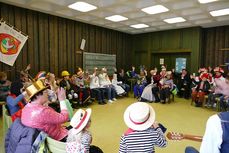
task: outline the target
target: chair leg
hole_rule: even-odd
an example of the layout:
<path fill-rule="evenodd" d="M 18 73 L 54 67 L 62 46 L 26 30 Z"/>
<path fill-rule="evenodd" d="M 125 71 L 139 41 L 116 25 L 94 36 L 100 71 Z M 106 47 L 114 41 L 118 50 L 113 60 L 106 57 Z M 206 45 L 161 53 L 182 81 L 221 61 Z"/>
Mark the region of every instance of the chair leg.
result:
<path fill-rule="evenodd" d="M 220 106 L 220 99 L 218 98 L 216 98 L 216 109 L 219 113 L 221 111 Z"/>

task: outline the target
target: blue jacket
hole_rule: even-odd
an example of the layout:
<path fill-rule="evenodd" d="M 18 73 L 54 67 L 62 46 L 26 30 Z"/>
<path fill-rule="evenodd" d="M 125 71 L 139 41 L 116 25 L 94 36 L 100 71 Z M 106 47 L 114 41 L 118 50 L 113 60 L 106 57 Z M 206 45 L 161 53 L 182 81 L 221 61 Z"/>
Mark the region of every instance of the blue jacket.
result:
<path fill-rule="evenodd" d="M 8 95 L 6 99 L 6 103 L 9 109 L 11 117 L 14 113 L 15 113 L 20 110 L 20 108 L 18 104 L 21 100 L 23 104 L 26 105 L 26 104 L 23 100 L 24 96 L 25 95 L 21 94 L 19 95 L 15 98 L 11 97 L 13 96 Z"/>
<path fill-rule="evenodd" d="M 222 138 L 223 140 L 221 146 L 220 152 L 223 153 L 228 153 L 229 151 L 229 112 L 220 112 L 218 116 L 220 117 L 221 121 L 221 125 L 223 130 L 223 134 Z"/>
<path fill-rule="evenodd" d="M 23 125 L 22 124 L 20 119 L 16 119 L 8 130 L 5 140 L 5 152 L 8 153 L 30 153 L 33 143 L 37 136 L 38 136 L 39 132 L 37 129 L 32 129 L 34 128 L 27 127 Z"/>

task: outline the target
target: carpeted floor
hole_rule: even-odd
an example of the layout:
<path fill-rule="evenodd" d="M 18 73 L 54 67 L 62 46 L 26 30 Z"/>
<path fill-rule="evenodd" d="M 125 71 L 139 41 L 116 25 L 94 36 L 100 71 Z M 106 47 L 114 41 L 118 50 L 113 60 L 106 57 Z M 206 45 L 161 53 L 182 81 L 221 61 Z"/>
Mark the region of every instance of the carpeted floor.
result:
<path fill-rule="evenodd" d="M 117 153 L 119 148 L 119 141 L 122 134 L 127 128 L 123 120 L 123 114 L 128 105 L 132 103 L 138 101 L 130 96 L 129 98 L 121 98 L 112 104 L 103 105 L 99 105 L 96 103 L 90 106 L 92 109 L 92 122 L 90 130 L 91 130 L 93 136 L 93 140 L 92 144 L 98 146 L 106 153 Z M 156 111 L 156 120 L 162 124 L 167 127 L 167 132 L 172 131 L 179 132 L 187 134 L 203 135 L 204 133 L 206 121 L 209 116 L 216 113 L 215 111 L 196 107 L 190 105 L 190 100 L 187 100 L 179 98 L 175 98 L 175 102 L 168 104 L 150 103 Z M 168 141 L 168 146 L 165 148 L 156 148 L 156 153 L 183 153 L 186 146 L 190 145 L 199 148 L 200 144 L 199 142 L 189 141 L 190 140 L 174 141 Z M 2 118 L 0 121 L 0 139 L 3 140 L 2 131 Z M 3 152 L 3 143 L 0 143 L 0 152 Z"/>
<path fill-rule="evenodd" d="M 133 98 L 120 98 L 115 103 L 111 104 L 103 105 L 103 106 L 95 104 L 91 106 L 92 110 L 92 124 L 91 129 L 93 136 L 93 143 L 103 149 L 104 153 L 117 153 L 119 148 L 119 141 L 122 134 L 127 128 L 123 120 L 123 114 L 128 105 L 132 103 L 138 101 Z M 187 100 L 179 98 L 175 98 L 175 102 L 170 103 L 170 104 L 150 103 L 156 111 L 156 120 L 162 124 L 167 127 L 167 132 L 172 131 L 179 132 L 187 134 L 193 134 L 202 136 L 204 133 L 206 121 L 210 115 L 217 113 L 216 111 L 195 107 L 190 105 L 190 100 Z M 190 141 L 188 140 L 176 141 L 172 141 L 168 140 L 168 146 L 165 148 L 156 148 L 156 153 L 183 153 L 186 146 L 190 145 L 199 148 L 200 144 L 199 142 Z"/>

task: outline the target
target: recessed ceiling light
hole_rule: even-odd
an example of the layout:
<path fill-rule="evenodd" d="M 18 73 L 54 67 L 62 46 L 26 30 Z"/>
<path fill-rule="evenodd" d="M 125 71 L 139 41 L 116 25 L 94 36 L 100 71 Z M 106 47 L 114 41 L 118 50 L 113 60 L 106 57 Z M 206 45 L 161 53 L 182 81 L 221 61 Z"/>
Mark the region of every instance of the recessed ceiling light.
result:
<path fill-rule="evenodd" d="M 85 2 L 77 2 L 75 3 L 74 3 L 68 6 L 69 8 L 79 11 L 83 12 L 87 12 L 92 10 L 97 9 L 97 7 L 93 5 L 89 4 Z"/>
<path fill-rule="evenodd" d="M 229 15 L 229 8 L 225 9 L 224 9 L 212 11 L 211 10 L 210 14 L 215 17 L 216 16 L 218 16 Z"/>
<path fill-rule="evenodd" d="M 217 0 L 198 0 L 200 4 L 201 3 L 204 3 L 202 4 L 207 3 L 212 3 L 210 2 L 219 1 Z"/>
<path fill-rule="evenodd" d="M 133 25 L 131 25 L 129 26 L 137 29 L 139 29 L 149 27 L 148 25 L 144 24 L 137 24 Z"/>
<path fill-rule="evenodd" d="M 114 15 L 112 16 L 106 17 L 105 19 L 115 22 L 123 21 L 129 19 L 125 17 L 120 15 Z"/>
<path fill-rule="evenodd" d="M 183 22 L 187 21 L 183 18 L 181 17 L 177 17 L 173 18 L 165 19 L 164 21 L 170 24 L 182 22 Z"/>
<path fill-rule="evenodd" d="M 156 6 L 152 6 L 141 9 L 143 12 L 150 14 L 156 14 L 169 11 L 169 9 L 161 5 L 154 5 Z"/>

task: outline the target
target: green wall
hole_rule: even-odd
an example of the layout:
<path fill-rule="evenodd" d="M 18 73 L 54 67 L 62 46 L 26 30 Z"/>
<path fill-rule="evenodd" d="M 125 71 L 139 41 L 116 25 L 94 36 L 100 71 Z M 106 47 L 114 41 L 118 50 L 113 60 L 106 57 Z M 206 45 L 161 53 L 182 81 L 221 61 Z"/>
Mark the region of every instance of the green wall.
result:
<path fill-rule="evenodd" d="M 137 66 L 143 64 L 147 66 L 149 68 L 151 68 L 157 65 L 153 65 L 155 62 L 157 56 L 158 58 L 158 55 L 163 56 L 167 56 L 171 58 L 175 58 L 175 57 L 180 55 L 186 57 L 187 55 L 191 57 L 187 58 L 190 67 L 187 67 L 188 70 L 192 72 L 196 72 L 200 64 L 200 59 L 201 59 L 200 55 L 201 45 L 201 28 L 199 27 L 193 27 L 191 28 L 179 29 L 163 31 L 148 33 L 143 34 L 133 35 L 133 50 L 132 55 L 133 63 Z"/>

